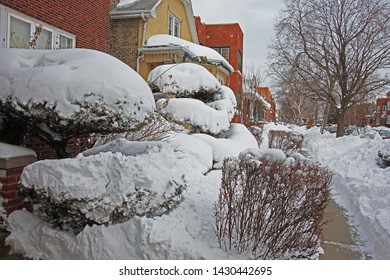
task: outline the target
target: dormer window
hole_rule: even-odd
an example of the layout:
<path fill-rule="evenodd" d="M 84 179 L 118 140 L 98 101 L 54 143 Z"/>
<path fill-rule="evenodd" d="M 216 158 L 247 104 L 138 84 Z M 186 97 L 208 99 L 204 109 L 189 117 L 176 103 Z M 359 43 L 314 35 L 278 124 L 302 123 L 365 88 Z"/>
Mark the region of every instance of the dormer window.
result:
<path fill-rule="evenodd" d="M 180 23 L 179 19 L 172 14 L 169 14 L 168 29 L 168 34 L 176 37 L 180 37 Z"/>

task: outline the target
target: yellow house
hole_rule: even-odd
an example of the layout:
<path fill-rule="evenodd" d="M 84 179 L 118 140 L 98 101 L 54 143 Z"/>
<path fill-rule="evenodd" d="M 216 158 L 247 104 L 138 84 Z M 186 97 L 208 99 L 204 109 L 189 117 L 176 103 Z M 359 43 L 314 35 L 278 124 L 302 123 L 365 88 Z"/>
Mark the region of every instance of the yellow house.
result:
<path fill-rule="evenodd" d="M 229 76 L 232 73 L 233 69 L 227 61 L 215 51 L 209 48 L 199 45 L 191 0 L 122 0 L 110 11 L 111 21 L 110 50 L 111 54 L 122 60 L 135 70 L 146 80 L 151 70 L 160 65 L 169 63 L 192 62 L 204 65 L 213 75 L 219 79 L 222 84 L 227 84 Z"/>

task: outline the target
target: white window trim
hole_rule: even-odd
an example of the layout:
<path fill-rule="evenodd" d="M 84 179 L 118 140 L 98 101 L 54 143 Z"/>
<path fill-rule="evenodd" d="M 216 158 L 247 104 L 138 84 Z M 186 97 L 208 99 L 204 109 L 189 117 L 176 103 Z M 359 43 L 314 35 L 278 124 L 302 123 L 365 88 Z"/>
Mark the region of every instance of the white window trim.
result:
<path fill-rule="evenodd" d="M 76 44 L 76 36 L 72 34 L 50 25 L 23 14 L 19 12 L 4 6 L 0 4 L 0 35 L 1 41 L 0 47 L 9 48 L 10 44 L 10 27 L 9 29 L 10 24 L 11 16 L 18 19 L 28 23 L 31 25 L 30 31 L 30 35 L 32 38 L 36 26 L 42 25 L 42 29 L 52 32 L 53 36 L 53 39 L 51 43 L 51 49 L 58 49 L 60 36 L 63 36 L 72 39 L 72 48 L 75 48 Z"/>
<path fill-rule="evenodd" d="M 216 77 L 218 81 L 219 81 L 221 85 L 225 85 L 225 79 L 221 76 L 218 74 L 216 74 Z"/>
<path fill-rule="evenodd" d="M 181 34 L 181 23 L 179 19 L 172 13 L 169 13 L 168 18 L 168 34 L 176 37 L 180 38 Z M 178 34 L 175 34 L 175 23 L 178 23 Z M 170 20 L 171 19 L 173 20 Z"/>

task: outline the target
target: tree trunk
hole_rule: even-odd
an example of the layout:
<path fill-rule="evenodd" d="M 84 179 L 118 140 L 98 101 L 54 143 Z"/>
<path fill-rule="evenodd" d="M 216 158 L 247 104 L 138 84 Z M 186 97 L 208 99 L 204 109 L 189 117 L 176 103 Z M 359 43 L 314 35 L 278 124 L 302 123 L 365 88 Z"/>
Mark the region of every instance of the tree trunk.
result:
<path fill-rule="evenodd" d="M 344 136 L 345 120 L 345 111 L 340 112 L 340 110 L 339 108 L 337 115 L 337 128 L 336 137 L 340 137 Z"/>
<path fill-rule="evenodd" d="M 61 159 L 66 158 L 70 158 L 71 156 L 67 149 L 67 141 L 59 141 L 57 142 L 51 142 L 51 145 L 54 149 L 58 158 Z"/>

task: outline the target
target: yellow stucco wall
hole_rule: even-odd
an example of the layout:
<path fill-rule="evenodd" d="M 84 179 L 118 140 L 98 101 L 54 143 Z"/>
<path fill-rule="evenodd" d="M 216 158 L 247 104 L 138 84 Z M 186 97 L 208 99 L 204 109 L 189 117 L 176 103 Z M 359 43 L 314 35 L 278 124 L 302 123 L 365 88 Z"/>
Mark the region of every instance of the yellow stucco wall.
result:
<path fill-rule="evenodd" d="M 156 18 L 154 19 L 152 18 L 148 20 L 148 23 L 146 36 L 146 40 L 152 36 L 158 34 L 168 34 L 168 23 L 169 13 L 172 13 L 175 17 L 179 19 L 181 23 L 180 26 L 180 37 L 185 40 L 193 42 L 193 39 L 191 35 L 190 29 L 186 12 L 185 7 L 181 0 L 164 0 L 159 5 L 156 10 Z"/>

